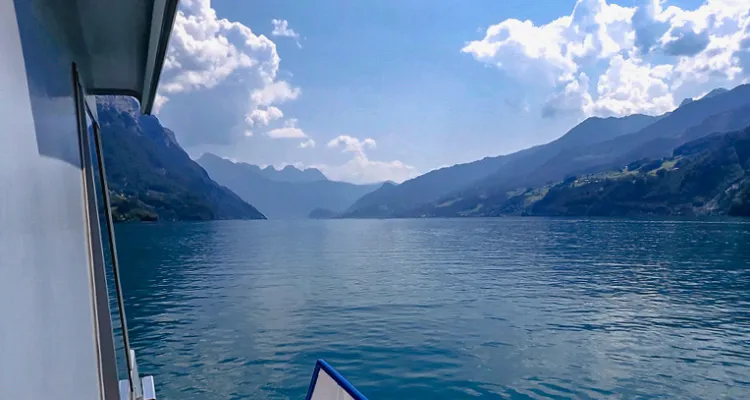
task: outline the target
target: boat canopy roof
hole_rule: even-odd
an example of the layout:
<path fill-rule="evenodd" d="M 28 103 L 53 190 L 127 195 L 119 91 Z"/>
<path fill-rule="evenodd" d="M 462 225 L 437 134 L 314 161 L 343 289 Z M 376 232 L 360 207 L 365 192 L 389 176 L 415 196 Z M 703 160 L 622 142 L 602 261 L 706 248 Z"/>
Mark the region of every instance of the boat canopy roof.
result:
<path fill-rule="evenodd" d="M 74 0 L 77 6 L 72 6 L 70 2 L 52 1 L 47 4 L 57 4 L 54 11 L 66 15 L 65 22 L 61 28 L 68 31 L 65 37 L 72 42 L 67 44 L 75 55 L 80 77 L 87 93 L 95 95 L 128 95 L 140 100 L 142 113 L 150 113 L 154 104 L 158 84 L 176 12 L 178 0 Z"/>

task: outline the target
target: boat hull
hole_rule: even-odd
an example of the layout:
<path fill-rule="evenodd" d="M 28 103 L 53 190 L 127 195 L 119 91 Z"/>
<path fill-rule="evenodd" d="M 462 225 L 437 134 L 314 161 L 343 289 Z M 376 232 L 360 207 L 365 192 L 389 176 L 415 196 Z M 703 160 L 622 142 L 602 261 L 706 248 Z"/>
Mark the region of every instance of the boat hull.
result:
<path fill-rule="evenodd" d="M 363 395 L 345 378 L 324 360 L 317 360 L 306 398 L 306 400 L 367 400 L 367 398 Z"/>

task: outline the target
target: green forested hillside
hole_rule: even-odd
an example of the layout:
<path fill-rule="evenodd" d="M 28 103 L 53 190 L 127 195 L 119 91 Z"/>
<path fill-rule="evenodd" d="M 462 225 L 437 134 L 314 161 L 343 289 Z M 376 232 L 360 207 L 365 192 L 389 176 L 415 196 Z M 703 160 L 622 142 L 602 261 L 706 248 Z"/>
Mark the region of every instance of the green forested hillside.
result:
<path fill-rule="evenodd" d="M 476 189 L 482 191 L 487 187 L 494 188 L 495 183 L 514 185 L 523 180 L 524 176 L 543 165 L 546 161 L 565 150 L 584 147 L 637 131 L 662 118 L 642 115 L 633 115 L 620 118 L 589 118 L 576 126 L 557 140 L 504 156 L 490 157 L 470 163 L 456 165 L 429 172 L 423 175 L 393 187 L 385 186 L 361 198 L 344 213 L 344 217 L 384 217 L 417 216 L 432 203 L 448 197 L 456 199 L 474 195 Z"/>
<path fill-rule="evenodd" d="M 661 160 L 634 162 L 625 169 L 616 173 L 604 174 L 585 177 L 551 187 L 546 195 L 530 207 L 528 213 L 536 215 L 578 215 L 601 216 L 646 215 L 719 215 L 750 216 L 750 128 L 727 134 L 717 134 L 688 143 L 676 149 L 672 156 Z"/>
<path fill-rule="evenodd" d="M 647 215 L 676 216 L 723 215 L 738 216 L 750 216 L 750 127 L 744 130 L 725 134 L 716 134 L 689 142 L 675 149 L 672 156 L 656 160 L 645 159 L 632 162 L 622 169 L 596 174 L 568 178 L 558 183 L 537 188 L 523 189 L 506 193 L 504 199 L 495 199 L 486 206 L 463 212 L 467 216 L 532 215 L 549 216 L 643 216 Z"/>

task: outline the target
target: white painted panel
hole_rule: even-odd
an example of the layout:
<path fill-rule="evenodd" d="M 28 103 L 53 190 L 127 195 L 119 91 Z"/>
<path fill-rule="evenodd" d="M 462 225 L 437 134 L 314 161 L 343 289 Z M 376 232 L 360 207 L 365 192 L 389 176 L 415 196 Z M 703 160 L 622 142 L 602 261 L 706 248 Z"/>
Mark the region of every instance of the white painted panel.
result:
<path fill-rule="evenodd" d="M 156 400 L 156 394 L 154 380 L 153 376 L 144 376 L 141 380 L 143 391 L 143 400 Z"/>
<path fill-rule="evenodd" d="M 354 400 L 344 389 L 339 386 L 337 382 L 328 375 L 322 368 L 319 372 L 311 399 L 312 400 Z"/>
<path fill-rule="evenodd" d="M 42 22 L 38 20 L 40 2 L 21 0 L 0 0 L 0 118 L 0 399 L 100 399 L 100 384 L 97 359 L 86 223 L 84 213 L 83 187 L 71 75 L 70 60 L 58 46 L 58 40 L 47 33 Z"/>

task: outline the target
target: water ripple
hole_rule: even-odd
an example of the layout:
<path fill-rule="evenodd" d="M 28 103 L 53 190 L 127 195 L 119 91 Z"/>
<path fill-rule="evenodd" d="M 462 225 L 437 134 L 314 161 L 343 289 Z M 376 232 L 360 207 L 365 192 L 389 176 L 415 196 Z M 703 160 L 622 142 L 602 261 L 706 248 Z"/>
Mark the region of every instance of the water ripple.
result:
<path fill-rule="evenodd" d="M 449 399 L 500 398 L 523 399 L 671 398 L 750 398 L 750 224 L 739 221 L 648 221 L 541 219 L 506 219 L 343 221 L 268 221 L 119 225 L 117 234 L 131 337 L 143 372 L 155 375 L 160 399 L 303 399 L 315 359 L 326 358 L 372 399 Z"/>

